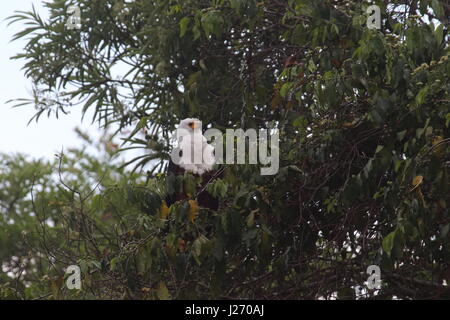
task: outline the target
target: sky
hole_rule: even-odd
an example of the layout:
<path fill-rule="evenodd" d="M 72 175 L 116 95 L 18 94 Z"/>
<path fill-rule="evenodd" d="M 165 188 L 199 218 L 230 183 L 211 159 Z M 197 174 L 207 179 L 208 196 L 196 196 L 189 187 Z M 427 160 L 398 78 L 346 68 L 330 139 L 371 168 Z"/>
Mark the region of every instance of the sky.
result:
<path fill-rule="evenodd" d="M 90 121 L 91 117 L 88 111 L 84 122 L 81 122 L 81 106 L 78 106 L 67 115 L 61 115 L 59 119 L 42 116 L 37 123 L 34 121 L 27 125 L 35 113 L 34 106 L 28 105 L 17 108 L 12 108 L 13 103 L 6 104 L 7 100 L 22 98 L 31 98 L 31 80 L 25 77 L 22 68 L 26 60 L 13 60 L 9 58 L 20 52 L 26 43 L 25 39 L 21 39 L 11 42 L 13 35 L 19 31 L 23 30 L 24 26 L 20 21 L 8 26 L 7 17 L 13 15 L 15 10 L 29 11 L 33 4 L 42 17 L 47 17 L 47 13 L 40 0 L 17 0 L 13 1 L 0 1 L 0 131 L 0 153 L 24 153 L 36 158 L 53 159 L 55 153 L 61 152 L 61 148 L 66 149 L 70 147 L 81 146 L 81 140 L 77 138 L 74 128 L 78 127 L 94 136 L 100 136 L 100 131 L 95 123 L 91 125 Z"/>

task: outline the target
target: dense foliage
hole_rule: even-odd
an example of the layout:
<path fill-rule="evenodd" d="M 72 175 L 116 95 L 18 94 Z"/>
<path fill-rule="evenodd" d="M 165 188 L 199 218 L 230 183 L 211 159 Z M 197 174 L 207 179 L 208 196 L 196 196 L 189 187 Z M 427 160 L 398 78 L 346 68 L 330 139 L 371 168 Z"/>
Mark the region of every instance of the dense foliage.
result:
<path fill-rule="evenodd" d="M 35 85 L 35 98 L 16 102 L 36 106 L 36 119 L 43 114 L 60 114 L 78 106 L 95 111 L 93 120 L 102 125 L 131 130 L 119 152 L 142 147 L 146 152 L 131 163 L 113 164 L 107 156 L 99 160 L 80 151 L 60 156 L 55 164 L 33 163 L 22 158 L 12 159 L 13 167 L 2 163 L 0 258 L 4 264 L 22 262 L 26 267 L 17 269 L 12 280 L 0 272 L 0 296 L 23 298 L 133 298 L 146 299 L 217 298 L 304 299 L 355 298 L 354 286 L 363 285 L 368 265 L 381 266 L 382 289 L 365 291 L 358 298 L 450 298 L 449 195 L 450 147 L 450 118 L 449 1 L 374 1 L 382 10 L 381 30 L 366 27 L 366 2 L 346 0 L 157 0 L 153 1 L 91 0 L 70 1 L 55 0 L 45 3 L 51 16 L 45 21 L 34 11 L 18 13 L 10 19 L 29 22 L 29 26 L 15 37 L 27 37 L 27 46 L 14 58 L 23 59 L 25 72 Z M 191 115 L 218 129 L 276 127 L 280 132 L 280 171 L 274 176 L 261 176 L 258 165 L 225 165 L 224 177 L 208 184 L 208 191 L 220 198 L 220 210 L 214 211 L 199 207 L 194 198 L 167 206 L 163 200 L 168 190 L 180 189 L 192 195 L 198 181 L 190 175 L 168 181 L 163 171 L 171 148 L 171 134 L 179 120 Z M 65 267 L 74 264 L 82 267 L 83 290 L 67 290 L 63 283 Z M 81 29 L 67 29 L 68 6 L 79 5 L 81 13 Z"/>

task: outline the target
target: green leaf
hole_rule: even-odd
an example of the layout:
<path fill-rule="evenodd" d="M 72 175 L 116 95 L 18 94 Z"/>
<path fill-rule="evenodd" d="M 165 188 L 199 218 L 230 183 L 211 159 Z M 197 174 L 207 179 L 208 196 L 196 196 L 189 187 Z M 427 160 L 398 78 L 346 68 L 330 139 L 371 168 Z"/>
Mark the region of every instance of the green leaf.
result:
<path fill-rule="evenodd" d="M 213 34 L 217 37 L 219 37 L 222 33 L 223 29 L 224 21 L 219 11 L 209 11 L 202 16 L 201 20 L 202 26 L 207 36 L 209 36 Z"/>
<path fill-rule="evenodd" d="M 394 231 L 390 233 L 383 239 L 382 244 L 383 250 L 389 255 L 391 254 L 392 248 L 393 248 L 396 234 L 396 230 L 394 230 Z"/>
<path fill-rule="evenodd" d="M 98 97 L 99 96 L 95 93 L 93 94 L 92 94 L 90 98 L 88 100 L 83 107 L 82 111 L 83 115 L 93 103 L 97 101 Z"/>
<path fill-rule="evenodd" d="M 201 34 L 201 30 L 200 23 L 197 23 L 197 21 L 192 30 L 194 35 L 194 40 L 196 40 L 200 38 Z"/>
<path fill-rule="evenodd" d="M 230 0 L 230 6 L 231 8 L 236 10 L 239 14 L 240 13 L 242 2 L 243 1 L 237 0 Z"/>
<path fill-rule="evenodd" d="M 427 93 L 430 87 L 426 86 L 420 90 L 415 99 L 416 104 L 419 106 L 423 104 L 425 100 Z"/>
<path fill-rule="evenodd" d="M 149 120 L 149 118 L 147 117 L 142 117 L 136 125 L 136 126 L 126 139 L 122 139 L 124 140 L 123 144 L 130 140 L 131 139 L 141 130 L 146 127 L 147 123 Z"/>
<path fill-rule="evenodd" d="M 201 262 L 200 257 L 201 256 L 203 252 L 203 248 L 209 241 L 209 239 L 202 235 L 201 235 L 193 242 L 192 247 L 192 254 L 195 259 L 200 266 Z"/>
<path fill-rule="evenodd" d="M 397 132 L 397 139 L 398 141 L 402 141 L 404 138 L 407 132 L 407 130 L 402 130 L 404 131 Z"/>
<path fill-rule="evenodd" d="M 105 204 L 105 202 L 102 194 L 97 194 L 92 197 L 92 202 L 91 206 L 92 210 L 98 212 L 104 210 Z"/>
<path fill-rule="evenodd" d="M 382 124 L 383 123 L 383 119 L 380 115 L 376 110 L 372 110 L 370 113 L 371 119 L 378 124 Z"/>
<path fill-rule="evenodd" d="M 443 29 L 444 25 L 442 24 L 438 25 L 435 31 L 435 36 L 438 44 L 440 45 L 442 43 L 444 36 Z"/>
<path fill-rule="evenodd" d="M 181 19 L 179 24 L 180 28 L 180 37 L 183 37 L 186 33 L 188 27 L 191 20 L 191 18 L 187 17 L 185 17 Z"/>
<path fill-rule="evenodd" d="M 115 271 L 117 267 L 117 265 L 120 261 L 120 257 L 113 257 L 115 258 L 111 259 L 110 264 L 110 269 L 111 271 Z"/>
<path fill-rule="evenodd" d="M 438 18 L 444 18 L 444 10 L 442 5 L 439 0 L 432 0 L 432 4 L 431 5 L 433 10 L 435 14 Z"/>
<path fill-rule="evenodd" d="M 157 297 L 161 300 L 170 300 L 171 298 L 169 291 L 166 286 L 164 282 L 160 282 L 157 289 L 156 293 Z"/>
<path fill-rule="evenodd" d="M 450 229 L 450 224 L 446 224 L 446 225 L 441 226 L 440 231 L 440 235 L 442 239 L 446 239 Z"/>
<path fill-rule="evenodd" d="M 183 181 L 184 183 L 184 191 L 187 195 L 194 196 L 196 191 L 196 182 L 194 176 L 190 174 L 186 174 L 184 177 Z"/>
<path fill-rule="evenodd" d="M 246 222 L 247 223 L 247 227 L 251 228 L 253 227 L 255 223 L 254 220 L 255 216 L 255 212 L 253 210 L 248 216 Z"/>
<path fill-rule="evenodd" d="M 280 96 L 284 98 L 286 97 L 288 93 L 292 86 L 292 82 L 286 82 L 288 83 L 284 83 L 280 90 Z"/>

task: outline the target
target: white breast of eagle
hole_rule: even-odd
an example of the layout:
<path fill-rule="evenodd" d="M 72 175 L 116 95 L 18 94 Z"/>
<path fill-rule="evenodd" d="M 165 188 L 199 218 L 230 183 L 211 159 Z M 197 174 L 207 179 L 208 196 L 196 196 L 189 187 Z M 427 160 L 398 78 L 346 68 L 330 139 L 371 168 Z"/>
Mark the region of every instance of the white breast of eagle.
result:
<path fill-rule="evenodd" d="M 177 129 L 178 145 L 182 152 L 180 160 L 177 164 L 185 170 L 194 174 L 201 175 L 206 172 L 212 170 L 215 161 L 214 152 L 214 147 L 208 144 L 206 139 L 202 134 L 201 129 L 202 125 L 200 120 L 195 118 L 182 119 Z"/>

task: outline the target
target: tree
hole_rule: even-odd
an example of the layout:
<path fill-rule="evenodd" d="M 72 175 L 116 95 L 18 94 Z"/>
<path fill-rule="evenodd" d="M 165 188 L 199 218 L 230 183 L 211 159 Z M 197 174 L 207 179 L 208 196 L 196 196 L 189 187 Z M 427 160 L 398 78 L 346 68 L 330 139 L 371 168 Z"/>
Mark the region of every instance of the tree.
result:
<path fill-rule="evenodd" d="M 366 3 L 358 1 L 314 1 L 310 0 L 268 1 L 245 0 L 73 1 L 55 0 L 46 3 L 51 18 L 44 22 L 35 11 L 19 13 L 10 19 L 30 22 L 30 27 L 15 36 L 29 37 L 24 52 L 14 57 L 25 60 L 25 72 L 36 84 L 36 96 L 28 102 L 38 107 L 36 119 L 45 112 L 64 112 L 78 104 L 95 110 L 94 120 L 105 126 L 115 123 L 120 130 L 134 128 L 124 142 L 131 148 L 144 147 L 147 153 L 136 159 L 134 169 L 147 168 L 147 174 L 120 171 L 121 176 L 98 193 L 75 197 L 80 191 L 72 187 L 66 190 L 72 202 L 64 204 L 77 213 L 75 226 L 64 222 L 54 227 L 79 234 L 80 251 L 68 242 L 58 250 L 51 250 L 62 269 L 65 255 L 77 257 L 89 289 L 77 293 L 80 298 L 261 298 L 265 299 L 320 298 L 355 298 L 354 286 L 364 284 L 366 267 L 379 264 L 383 282 L 381 290 L 368 290 L 367 298 L 449 298 L 449 260 L 449 141 L 450 112 L 448 7 L 447 1 L 375 1 L 382 11 L 382 29 L 367 29 Z M 162 173 L 171 148 L 170 137 L 176 123 L 187 116 L 196 116 L 216 128 L 278 128 L 280 132 L 280 170 L 275 176 L 261 176 L 256 165 L 226 165 L 223 179 L 216 180 L 207 187 L 222 202 L 218 212 L 199 208 L 193 198 L 167 207 L 162 200 L 167 190 L 195 187 L 196 179 L 188 174 L 180 181 L 168 181 Z M 78 5 L 81 12 L 81 29 L 66 29 L 68 5 Z"/>

